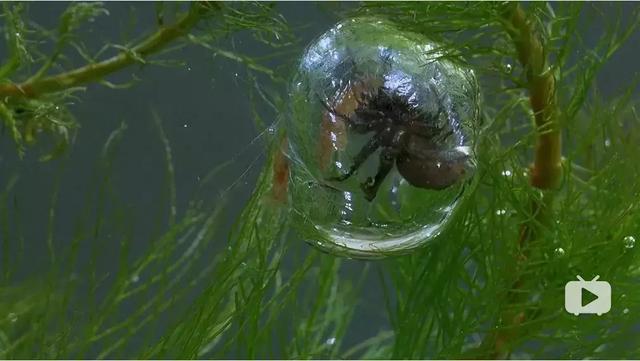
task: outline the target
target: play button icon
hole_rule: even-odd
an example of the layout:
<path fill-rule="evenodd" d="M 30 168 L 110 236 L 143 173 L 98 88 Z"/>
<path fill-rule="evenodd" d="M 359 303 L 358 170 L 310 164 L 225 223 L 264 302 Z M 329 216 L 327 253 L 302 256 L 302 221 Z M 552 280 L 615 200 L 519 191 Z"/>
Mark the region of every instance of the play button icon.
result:
<path fill-rule="evenodd" d="M 590 291 L 586 288 L 583 287 L 581 290 L 582 291 L 581 298 L 581 307 L 585 307 L 591 303 L 592 302 L 598 299 L 598 295 L 595 294 Z"/>
<path fill-rule="evenodd" d="M 611 285 L 605 281 L 598 281 L 599 276 L 597 276 L 590 281 L 586 281 L 581 277 L 577 275 L 578 281 L 570 281 L 565 286 L 565 307 L 566 311 L 575 315 L 586 314 L 594 314 L 601 315 L 610 311 L 611 307 Z"/>

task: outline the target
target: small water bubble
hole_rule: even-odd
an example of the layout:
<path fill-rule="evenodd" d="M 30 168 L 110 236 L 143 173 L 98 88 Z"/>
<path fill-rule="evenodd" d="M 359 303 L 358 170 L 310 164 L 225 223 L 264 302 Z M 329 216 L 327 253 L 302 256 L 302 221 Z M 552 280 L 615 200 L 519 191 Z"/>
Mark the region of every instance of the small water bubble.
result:
<path fill-rule="evenodd" d="M 510 177 L 512 176 L 512 172 L 509 170 L 505 170 L 501 172 L 502 176 L 506 177 Z"/>
<path fill-rule="evenodd" d="M 505 63 L 504 66 L 504 70 L 509 73 L 510 73 L 513 71 L 513 67 L 512 64 L 508 63 Z"/>
<path fill-rule="evenodd" d="M 235 75 L 233 76 L 238 77 L 238 73 L 237 72 L 233 74 Z"/>
<path fill-rule="evenodd" d="M 629 309 L 627 308 L 626 307 L 623 311 L 623 314 L 628 314 L 629 313 Z"/>
<path fill-rule="evenodd" d="M 183 127 L 186 128 L 188 127 L 188 124 L 183 124 Z"/>
<path fill-rule="evenodd" d="M 328 338 L 325 342 L 325 344 L 331 346 L 335 344 L 336 340 L 336 338 L 335 337 L 332 337 Z"/>
<path fill-rule="evenodd" d="M 140 278 L 138 274 L 134 274 L 131 278 L 131 282 L 133 283 L 137 283 L 140 279 Z"/>
<path fill-rule="evenodd" d="M 18 318 L 18 315 L 15 313 L 12 312 L 7 315 L 7 319 L 12 323 L 13 323 L 17 322 Z"/>
<path fill-rule="evenodd" d="M 565 255 L 565 250 L 561 247 L 559 247 L 554 249 L 554 255 L 557 257 L 561 257 Z"/>
<path fill-rule="evenodd" d="M 626 249 L 630 249 L 634 248 L 635 244 L 635 239 L 633 236 L 629 235 L 623 238 L 623 242 L 624 246 Z"/>
<path fill-rule="evenodd" d="M 189 66 L 187 66 L 187 71 L 191 71 L 193 69 Z"/>
<path fill-rule="evenodd" d="M 611 146 L 611 141 L 608 137 L 606 140 L 605 138 L 604 144 L 606 148 L 607 146 L 607 148 Z"/>
<path fill-rule="evenodd" d="M 496 211 L 496 215 L 502 216 L 500 215 L 504 215 L 508 212 L 504 209 L 499 209 L 497 210 Z"/>

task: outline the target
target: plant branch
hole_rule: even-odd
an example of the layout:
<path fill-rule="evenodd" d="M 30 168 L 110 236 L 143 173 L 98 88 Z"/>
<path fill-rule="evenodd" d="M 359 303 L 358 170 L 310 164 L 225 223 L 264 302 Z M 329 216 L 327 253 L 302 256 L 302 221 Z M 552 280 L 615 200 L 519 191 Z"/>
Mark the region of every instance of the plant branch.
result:
<path fill-rule="evenodd" d="M 103 61 L 86 65 L 57 75 L 41 78 L 31 79 L 19 84 L 0 84 L 0 97 L 23 97 L 34 98 L 44 94 L 60 91 L 99 80 L 106 76 L 129 66 L 137 62 L 144 62 L 144 58 L 158 51 L 176 39 L 183 36 L 202 19 L 205 14 L 212 9 L 220 9 L 220 5 L 216 3 L 198 3 L 193 4 L 187 13 L 174 24 L 162 27 L 130 49 L 124 49 L 116 55 Z"/>
<path fill-rule="evenodd" d="M 555 79 L 552 68 L 548 65 L 544 45 L 527 15 L 519 4 L 510 4 L 504 16 L 504 25 L 515 46 L 519 62 L 523 66 L 527 79 L 530 103 L 534 114 L 536 131 L 536 141 L 534 161 L 530 168 L 530 182 L 532 186 L 544 191 L 558 189 L 562 176 L 561 153 L 561 134 L 558 118 L 558 112 L 555 88 Z M 520 326 L 527 318 L 524 310 L 512 306 L 523 302 L 521 289 L 526 281 L 518 275 L 507 295 L 507 303 L 500 322 L 506 328 L 497 330 L 492 340 L 494 359 L 509 356 L 509 343 L 518 336 Z M 553 192 L 543 192 L 542 198 L 531 198 L 531 210 L 533 217 L 521 226 L 518 244 L 521 252 L 514 265 L 516 274 L 521 274 L 529 255 L 527 249 L 535 239 L 535 229 L 537 224 L 547 224 L 553 199 Z"/>
<path fill-rule="evenodd" d="M 534 162 L 531 168 L 531 185 L 544 190 L 557 188 L 560 182 L 562 173 L 561 160 L 561 133 L 559 127 L 557 106 L 555 90 L 555 79 L 552 69 L 547 63 L 545 49 L 533 26 L 527 18 L 526 14 L 520 5 L 513 5 L 505 15 L 507 31 L 512 39 L 516 48 L 519 60 L 525 70 L 529 88 L 530 103 L 534 114 L 537 133 L 537 141 Z"/>

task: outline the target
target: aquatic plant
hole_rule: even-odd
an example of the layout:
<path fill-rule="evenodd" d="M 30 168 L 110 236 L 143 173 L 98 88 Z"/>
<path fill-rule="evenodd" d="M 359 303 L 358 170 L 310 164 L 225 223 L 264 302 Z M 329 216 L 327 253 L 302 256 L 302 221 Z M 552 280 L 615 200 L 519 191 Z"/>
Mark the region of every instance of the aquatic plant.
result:
<path fill-rule="evenodd" d="M 60 166 L 41 201 L 47 211 L 44 218 L 21 206 L 23 174 L 4 171 L 0 196 L 0 358 L 270 358 L 551 358 L 638 358 L 640 343 L 634 332 L 638 324 L 640 261 L 635 241 L 640 231 L 638 205 L 640 169 L 638 155 L 637 73 L 618 90 L 619 97 L 605 97 L 596 86 L 597 73 L 636 32 L 640 19 L 639 6 L 574 3 L 365 3 L 355 8 L 331 9 L 339 19 L 367 16 L 382 17 L 402 30 L 430 38 L 440 59 L 475 70 L 482 93 L 479 106 L 488 128 L 478 142 L 478 185 L 459 208 L 455 219 L 438 238 L 409 254 L 366 263 L 321 253 L 303 243 L 304 218 L 293 217 L 288 191 L 290 186 L 288 148 L 281 121 L 286 113 L 287 95 L 282 86 L 292 70 L 269 67 L 266 60 L 223 47 L 222 40 L 248 30 L 255 42 L 271 48 L 274 57 L 289 58 L 303 50 L 278 8 L 264 3 L 198 3 L 156 6 L 156 29 L 138 40 L 106 45 L 94 53 L 80 38 L 81 31 L 109 10 L 100 3 L 73 3 L 60 15 L 58 28 L 52 31 L 30 21 L 25 3 L 3 3 L 2 22 L 6 56 L 0 66 L 0 115 L 10 150 L 28 162 L 31 154 L 41 154 L 37 167 Z M 162 150 L 165 189 L 148 213 L 156 221 L 149 234 L 137 234 L 125 196 L 118 195 L 114 167 L 131 119 L 109 134 L 90 174 L 93 186 L 80 207 L 74 232 L 58 233 L 61 178 L 67 153 L 73 152 L 74 131 L 87 120 L 75 118 L 69 106 L 93 90 L 82 88 L 97 83 L 125 93 L 145 78 L 117 85 L 106 79 L 117 71 L 136 66 L 181 65 L 178 51 L 194 45 L 245 66 L 251 101 L 269 109 L 253 108 L 256 125 L 263 133 L 268 153 L 251 195 L 222 246 L 218 243 L 222 220 L 238 194 L 237 181 L 221 195 L 206 193 L 228 168 L 223 164 L 204 176 L 188 205 L 179 207 L 173 149 L 159 115 L 154 115 L 154 135 Z M 564 284 L 579 275 L 589 280 L 598 274 L 614 288 L 612 311 L 602 316 L 573 316 L 563 310 Z M 42 271 L 25 278 L 15 274 L 16 265 L 32 263 L 27 225 L 46 229 L 47 260 Z M 604 31 L 592 45 L 580 35 L 596 16 Z M 368 323 L 376 316 L 382 320 L 378 330 Z M 35 187 L 25 190 L 40 195 L 43 191 Z M 140 238 L 149 239 L 140 251 Z"/>

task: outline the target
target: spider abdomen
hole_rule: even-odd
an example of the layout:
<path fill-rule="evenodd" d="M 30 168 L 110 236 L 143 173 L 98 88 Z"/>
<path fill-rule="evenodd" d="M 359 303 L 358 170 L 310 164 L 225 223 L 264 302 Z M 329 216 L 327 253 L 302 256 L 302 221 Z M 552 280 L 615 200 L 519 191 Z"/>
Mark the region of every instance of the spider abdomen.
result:
<path fill-rule="evenodd" d="M 424 158 L 411 155 L 405 153 L 398 157 L 396 161 L 397 168 L 402 177 L 415 187 L 437 190 L 444 189 L 460 181 L 461 178 L 465 176 L 466 170 L 466 159 L 443 160 L 437 157 L 437 151 L 434 151 L 434 157 L 430 158 Z"/>
<path fill-rule="evenodd" d="M 421 188 L 438 190 L 446 188 L 460 181 L 466 174 L 468 155 L 456 150 L 447 150 L 438 145 L 431 139 L 412 135 L 408 135 L 401 154 L 396 158 L 396 165 L 399 172 L 411 185 Z"/>

